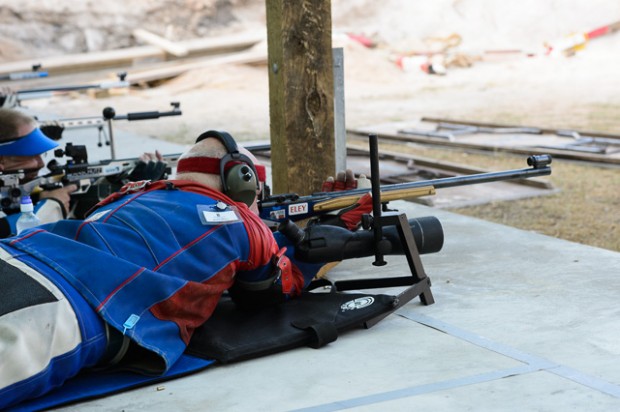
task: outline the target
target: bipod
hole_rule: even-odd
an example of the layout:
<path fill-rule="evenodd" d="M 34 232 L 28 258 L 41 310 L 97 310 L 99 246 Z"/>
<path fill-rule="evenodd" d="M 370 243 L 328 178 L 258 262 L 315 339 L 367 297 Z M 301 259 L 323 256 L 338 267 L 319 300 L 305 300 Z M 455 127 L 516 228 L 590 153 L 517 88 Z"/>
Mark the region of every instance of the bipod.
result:
<path fill-rule="evenodd" d="M 373 208 L 373 216 L 365 215 L 364 225 L 372 229 L 375 241 L 375 260 L 372 265 L 383 266 L 387 263 L 384 259 L 384 255 L 388 252 L 389 243 L 383 236 L 383 228 L 387 226 L 396 226 L 410 270 L 411 276 L 345 280 L 332 282 L 332 288 L 337 291 L 407 286 L 409 287 L 396 296 L 393 311 L 397 309 L 419 296 L 422 304 L 427 305 L 433 304 L 434 300 L 431 290 L 431 280 L 426 274 L 422 264 L 419 251 L 405 213 L 391 212 L 383 215 L 381 202 L 379 170 L 378 139 L 377 135 L 369 135 Z M 391 311 L 365 322 L 365 327 L 369 328 L 391 313 Z"/>

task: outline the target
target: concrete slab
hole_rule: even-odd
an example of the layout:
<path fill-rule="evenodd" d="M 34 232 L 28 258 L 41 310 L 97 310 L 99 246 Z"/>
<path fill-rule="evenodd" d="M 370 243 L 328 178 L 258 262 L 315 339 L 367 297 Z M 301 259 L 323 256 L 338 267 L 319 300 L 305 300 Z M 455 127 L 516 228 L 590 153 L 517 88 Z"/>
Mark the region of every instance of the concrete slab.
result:
<path fill-rule="evenodd" d="M 405 410 L 424 408 L 446 411 L 578 410 L 608 411 L 620 408 L 620 308 L 617 303 L 617 292 L 620 288 L 620 253 L 581 245 L 403 201 L 391 203 L 410 217 L 435 215 L 442 221 L 446 239 L 444 249 L 437 254 L 421 256 L 425 268 L 433 282 L 434 305 L 424 306 L 414 300 L 369 330 L 355 330 L 342 335 L 337 341 L 319 350 L 304 348 L 240 363 L 214 367 L 187 377 L 60 409 L 66 411 L 146 410 L 154 411 L 175 410 L 280 411 L 293 410 L 326 411 L 349 409 L 364 411 Z M 388 256 L 388 266 L 375 268 L 370 257 L 343 262 L 330 273 L 334 278 L 401 275 L 409 273 L 404 257 Z"/>

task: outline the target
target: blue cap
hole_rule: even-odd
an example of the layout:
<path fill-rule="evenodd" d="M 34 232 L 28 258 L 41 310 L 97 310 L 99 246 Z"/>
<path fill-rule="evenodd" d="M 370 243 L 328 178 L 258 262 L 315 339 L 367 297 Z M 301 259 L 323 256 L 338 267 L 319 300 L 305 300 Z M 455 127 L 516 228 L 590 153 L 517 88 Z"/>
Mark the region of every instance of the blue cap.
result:
<path fill-rule="evenodd" d="M 41 154 L 57 147 L 59 145 L 49 138 L 37 127 L 31 132 L 24 136 L 21 136 L 10 140 L 0 141 L 0 155 L 17 156 L 33 156 Z"/>

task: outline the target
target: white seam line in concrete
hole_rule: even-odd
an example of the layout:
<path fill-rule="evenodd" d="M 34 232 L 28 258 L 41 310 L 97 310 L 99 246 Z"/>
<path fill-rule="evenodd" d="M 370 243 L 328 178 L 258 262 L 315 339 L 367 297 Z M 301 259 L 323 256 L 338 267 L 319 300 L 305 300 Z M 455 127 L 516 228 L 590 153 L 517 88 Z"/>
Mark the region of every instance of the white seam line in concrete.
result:
<path fill-rule="evenodd" d="M 334 411 L 378 403 L 449 389 L 540 371 L 548 372 L 617 398 L 620 398 L 620 386 L 608 382 L 537 356 L 526 353 L 464 330 L 446 323 L 415 312 L 413 310 L 401 309 L 395 314 L 397 315 L 484 348 L 527 364 L 522 366 L 439 382 L 411 387 L 319 405 L 293 410 L 297 412 L 321 412 Z"/>
<path fill-rule="evenodd" d="M 489 339 L 475 334 L 430 317 L 406 309 L 398 312 L 397 315 L 443 332 L 455 337 L 505 356 L 506 356 L 548 372 L 617 398 L 620 398 L 620 386 L 557 363 L 551 361 L 544 358 L 529 354 L 500 343 L 492 341 Z"/>
<path fill-rule="evenodd" d="M 386 392 L 339 401 L 311 407 L 292 410 L 295 412 L 324 412 L 335 411 L 378 403 L 430 393 L 475 384 L 492 381 L 503 378 L 538 371 L 538 368 L 528 365 L 496 371 L 460 378 L 416 386 L 409 387 Z"/>

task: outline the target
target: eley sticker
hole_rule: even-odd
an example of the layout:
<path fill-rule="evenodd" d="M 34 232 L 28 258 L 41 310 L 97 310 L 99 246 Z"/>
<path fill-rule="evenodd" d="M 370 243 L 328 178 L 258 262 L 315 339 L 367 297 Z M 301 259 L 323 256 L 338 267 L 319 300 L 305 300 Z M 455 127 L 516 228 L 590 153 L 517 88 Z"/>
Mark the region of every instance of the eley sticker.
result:
<path fill-rule="evenodd" d="M 304 203 L 289 205 L 288 210 L 288 214 L 291 215 L 299 215 L 303 214 L 308 213 L 308 202 Z"/>

